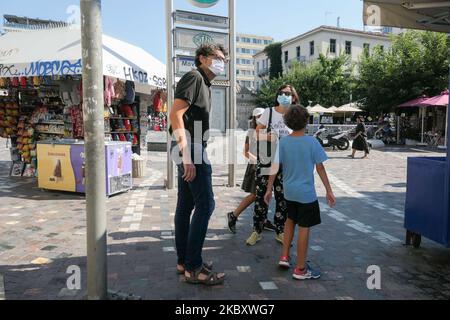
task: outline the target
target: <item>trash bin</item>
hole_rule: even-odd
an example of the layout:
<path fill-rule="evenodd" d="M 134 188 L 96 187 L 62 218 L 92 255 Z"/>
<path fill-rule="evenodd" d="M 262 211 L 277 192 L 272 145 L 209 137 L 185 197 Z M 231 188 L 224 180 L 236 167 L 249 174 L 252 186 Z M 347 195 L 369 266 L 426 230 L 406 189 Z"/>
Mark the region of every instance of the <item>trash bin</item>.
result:
<path fill-rule="evenodd" d="M 143 159 L 134 159 L 133 157 L 132 162 L 132 170 L 133 178 L 141 178 L 145 176 L 145 160 Z"/>

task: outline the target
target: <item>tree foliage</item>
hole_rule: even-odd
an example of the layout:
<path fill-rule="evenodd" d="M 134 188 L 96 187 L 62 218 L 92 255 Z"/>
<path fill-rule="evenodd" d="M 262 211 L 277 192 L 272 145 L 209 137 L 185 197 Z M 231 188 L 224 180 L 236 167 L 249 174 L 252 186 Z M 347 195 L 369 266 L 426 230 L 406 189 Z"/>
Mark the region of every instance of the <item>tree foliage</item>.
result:
<path fill-rule="evenodd" d="M 423 94 L 433 96 L 441 93 L 448 85 L 448 68 L 449 61 L 448 57 L 449 51 L 448 41 L 445 34 L 419 31 L 408 31 L 392 38 L 392 46 L 389 51 L 385 52 L 378 47 L 371 56 L 362 56 L 359 66 L 359 76 L 356 83 L 358 95 L 366 97 L 364 108 L 371 113 L 389 112 L 398 105 L 406 101 L 414 99 Z"/>
<path fill-rule="evenodd" d="M 414 99 L 423 94 L 430 96 L 439 94 L 448 87 L 449 61 L 449 41 L 446 35 L 441 33 L 418 31 L 409 31 L 391 37 L 392 43 L 391 48 L 383 50 L 380 46 L 374 48 L 369 56 L 366 52 L 362 54 L 358 63 L 352 64 L 347 55 L 341 55 L 336 58 L 328 58 L 322 55 L 312 64 L 296 64 L 289 73 L 273 78 L 263 86 L 258 95 L 258 101 L 260 105 L 265 106 L 273 105 L 278 87 L 285 83 L 293 84 L 299 92 L 301 103 L 305 105 L 318 103 L 326 107 L 334 105 L 338 106 L 350 102 L 350 96 L 353 95 L 353 101 L 363 101 L 362 107 L 369 113 L 373 115 L 391 111 L 398 105 L 406 101 Z M 281 50 L 279 50 L 280 59 L 276 60 L 281 66 Z"/>
<path fill-rule="evenodd" d="M 349 61 L 349 56 L 343 55 L 336 58 L 330 58 L 320 55 L 319 60 L 311 64 L 299 63 L 294 64 L 290 72 L 282 76 L 272 80 L 262 87 L 258 96 L 259 105 L 268 106 L 273 104 L 277 90 L 282 84 L 291 84 L 298 90 L 300 98 L 302 104 L 307 106 L 311 100 L 313 104 L 320 104 L 324 106 L 341 105 L 349 102 L 351 93 L 354 86 L 353 66 Z"/>

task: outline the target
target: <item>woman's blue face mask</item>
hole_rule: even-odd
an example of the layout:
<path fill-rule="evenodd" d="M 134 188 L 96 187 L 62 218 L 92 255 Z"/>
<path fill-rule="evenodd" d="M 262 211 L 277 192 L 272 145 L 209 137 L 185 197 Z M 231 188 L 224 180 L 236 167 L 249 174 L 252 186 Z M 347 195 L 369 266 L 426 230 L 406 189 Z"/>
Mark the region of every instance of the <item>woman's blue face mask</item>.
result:
<path fill-rule="evenodd" d="M 280 94 L 277 99 L 278 103 L 282 106 L 285 107 L 289 107 L 292 103 L 292 96 L 288 96 L 284 94 Z"/>

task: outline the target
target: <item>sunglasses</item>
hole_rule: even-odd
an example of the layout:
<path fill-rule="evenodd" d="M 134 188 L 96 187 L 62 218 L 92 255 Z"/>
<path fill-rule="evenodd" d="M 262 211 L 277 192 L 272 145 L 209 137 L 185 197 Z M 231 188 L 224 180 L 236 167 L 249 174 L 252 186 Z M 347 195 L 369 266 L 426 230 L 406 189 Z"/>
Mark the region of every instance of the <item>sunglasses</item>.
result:
<path fill-rule="evenodd" d="M 217 59 L 222 61 L 226 63 L 228 63 L 228 59 L 214 54 L 210 54 L 212 55 L 207 56 L 213 59 Z"/>
<path fill-rule="evenodd" d="M 293 95 L 291 92 L 279 92 L 279 95 L 284 95 L 288 97 L 289 97 Z"/>

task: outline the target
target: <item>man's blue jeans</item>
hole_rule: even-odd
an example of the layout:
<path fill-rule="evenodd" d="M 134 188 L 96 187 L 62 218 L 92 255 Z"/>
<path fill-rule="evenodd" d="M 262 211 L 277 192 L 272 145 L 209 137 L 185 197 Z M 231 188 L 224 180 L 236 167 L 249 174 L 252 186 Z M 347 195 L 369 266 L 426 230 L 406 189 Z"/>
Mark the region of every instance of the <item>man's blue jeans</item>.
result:
<path fill-rule="evenodd" d="M 212 168 L 207 159 L 203 159 L 202 164 L 195 164 L 196 168 L 196 178 L 190 183 L 186 182 L 182 177 L 184 174 L 184 169 L 183 165 L 178 165 L 178 196 L 177 207 L 175 215 L 175 237 L 178 260 L 178 264 L 183 265 L 187 271 L 194 271 L 198 269 L 203 265 L 202 252 L 210 218 L 215 208 L 215 204 L 212 183 Z"/>

